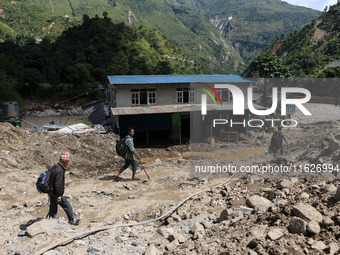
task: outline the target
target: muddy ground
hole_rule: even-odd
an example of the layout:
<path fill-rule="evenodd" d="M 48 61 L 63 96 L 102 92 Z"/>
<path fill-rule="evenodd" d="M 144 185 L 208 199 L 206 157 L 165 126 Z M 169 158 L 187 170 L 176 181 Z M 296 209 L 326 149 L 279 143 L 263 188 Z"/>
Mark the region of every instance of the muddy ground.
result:
<path fill-rule="evenodd" d="M 119 227 L 99 232 L 54 248 L 43 254 L 255 254 L 339 254 L 340 236 L 340 199 L 338 194 L 340 172 L 334 171 L 330 174 L 320 174 L 313 177 L 306 175 L 284 176 L 254 174 L 236 175 L 226 184 L 216 187 L 228 178 L 229 174 L 216 178 L 193 178 L 190 174 L 190 154 L 188 145 L 153 148 L 138 148 L 151 181 L 141 169 L 137 173 L 138 181 L 131 181 L 131 172 L 127 169 L 119 182 L 115 182 L 113 177 L 123 163 L 123 159 L 116 155 L 114 147 L 117 136 L 110 134 L 61 134 L 36 132 L 23 128 L 16 128 L 4 122 L 0 126 L 0 197 L 2 202 L 0 209 L 0 254 L 35 254 L 54 243 L 83 232 L 105 226 L 141 222 L 161 216 L 187 197 L 199 191 L 206 190 L 186 202 L 169 217 L 148 224 L 129 227 Z M 271 133 L 252 132 L 251 136 L 245 137 L 237 144 L 219 143 L 211 149 L 224 160 L 232 164 L 244 165 L 265 164 L 304 164 L 308 163 L 340 165 L 340 149 L 336 147 L 340 133 L 340 107 L 309 104 L 308 108 L 313 113 L 313 119 L 298 113 L 294 117 L 300 122 L 296 128 L 284 130 L 290 143 L 286 156 L 274 160 L 268 149 Z M 48 211 L 48 196 L 36 192 L 35 183 L 38 175 L 57 161 L 62 151 L 70 151 L 71 158 L 66 175 L 65 195 L 73 207 L 76 218 L 81 218 L 80 226 L 68 226 L 65 213 L 60 207 L 57 220 L 44 219 Z M 67 124 L 82 120 L 84 116 L 72 116 Z M 49 123 L 39 118 L 42 124 Z"/>

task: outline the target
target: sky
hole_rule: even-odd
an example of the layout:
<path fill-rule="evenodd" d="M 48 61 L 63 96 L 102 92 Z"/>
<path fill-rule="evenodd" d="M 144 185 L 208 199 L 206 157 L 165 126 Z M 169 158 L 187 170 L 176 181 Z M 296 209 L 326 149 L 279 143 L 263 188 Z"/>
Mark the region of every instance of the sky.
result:
<path fill-rule="evenodd" d="M 333 5 L 337 3 L 337 0 L 284 0 L 284 1 L 294 5 L 303 6 L 317 10 L 322 11 L 324 10 L 325 6 Z"/>

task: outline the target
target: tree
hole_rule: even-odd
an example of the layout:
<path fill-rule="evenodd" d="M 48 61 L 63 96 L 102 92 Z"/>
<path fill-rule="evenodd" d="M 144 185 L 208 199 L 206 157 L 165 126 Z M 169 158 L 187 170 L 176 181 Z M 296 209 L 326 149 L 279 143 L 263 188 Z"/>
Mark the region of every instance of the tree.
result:
<path fill-rule="evenodd" d="M 257 57 L 244 72 L 244 75 L 248 77 L 252 77 L 273 78 L 285 78 L 292 77 L 292 73 L 288 67 L 283 66 L 282 62 L 279 58 L 274 55 L 269 54 L 265 54 L 265 55 Z"/>
<path fill-rule="evenodd" d="M 8 76 L 4 71 L 0 70 L 0 92 L 1 90 L 0 97 L 0 104 L 1 104 L 7 101 L 14 101 L 21 102 L 21 98 L 19 94 L 16 90 L 17 83 L 15 79 Z"/>

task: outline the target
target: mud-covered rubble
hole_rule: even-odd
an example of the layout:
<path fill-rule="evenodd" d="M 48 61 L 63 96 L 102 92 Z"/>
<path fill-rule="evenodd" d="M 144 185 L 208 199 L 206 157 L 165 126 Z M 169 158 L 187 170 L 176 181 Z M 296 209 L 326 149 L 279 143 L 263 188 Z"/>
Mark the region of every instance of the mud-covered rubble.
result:
<path fill-rule="evenodd" d="M 219 254 L 223 253 L 240 254 L 337 254 L 339 250 L 340 217 L 339 202 L 336 204 L 334 189 L 328 190 L 323 190 L 321 196 L 316 196 L 312 202 L 302 202 L 289 198 L 289 196 L 297 196 L 305 189 L 305 193 L 310 196 L 315 196 L 316 186 L 335 185 L 331 183 L 319 183 L 309 180 L 300 181 L 300 185 L 296 185 L 296 180 L 280 180 L 275 183 L 271 180 L 240 180 L 233 184 L 220 188 L 199 196 L 181 207 L 158 227 L 154 226 L 141 226 L 125 228 L 115 232 L 109 231 L 104 234 L 96 234 L 97 246 L 93 246 L 93 250 L 86 249 L 87 252 L 95 251 L 100 253 L 117 251 L 117 246 L 120 254 L 128 254 L 132 251 L 136 254 Z M 250 183 L 261 184 L 274 183 L 258 190 L 258 195 L 252 195 L 248 199 L 254 203 L 246 202 L 240 204 L 243 206 L 232 206 L 233 196 L 223 196 L 222 190 L 227 189 L 231 190 L 239 188 Z M 84 246 L 88 245 L 93 238 L 85 238 L 81 241 L 75 241 L 73 248 L 68 246 L 68 251 L 81 252 L 80 243 Z M 268 189 L 283 191 L 288 196 L 282 197 L 277 197 L 269 201 L 268 196 Z M 219 205 L 206 206 L 209 200 L 222 201 Z M 60 254 L 65 251 L 60 248 L 57 253 L 50 254 Z M 263 208 L 263 201 L 271 206 Z M 109 241 L 113 239 L 112 234 L 115 240 L 108 245 Z M 245 206 L 251 206 L 251 209 Z M 214 208 L 218 210 L 211 211 Z M 239 187 L 236 183 L 240 183 Z"/>
<path fill-rule="evenodd" d="M 164 219 L 143 225 L 113 228 L 86 236 L 50 250 L 44 254 L 179 254 L 323 254 L 340 254 L 340 190 L 338 176 L 335 171 L 329 178 L 311 178 L 307 175 L 298 175 L 290 178 L 271 175 L 236 175 L 227 183 L 216 188 L 211 188 L 225 181 L 230 175 L 219 178 L 192 178 L 187 154 L 188 146 L 161 148 L 138 148 L 143 158 L 149 159 L 145 166 L 151 178 L 150 182 L 141 170 L 136 173 L 141 180 L 132 182 L 129 170 L 123 173 L 121 182 L 114 182 L 113 176 L 123 163 L 123 159 L 116 155 L 114 147 L 117 136 L 106 134 L 55 134 L 39 132 L 14 127 L 8 124 L 0 124 L 0 166 L 2 177 L 0 185 L 0 196 L 3 205 L 0 209 L 0 254 L 32 254 L 56 242 L 87 231 L 110 225 L 132 224 L 156 218 L 164 214 L 188 196 L 202 190 L 209 190 L 193 197 Z M 217 150 L 228 149 L 245 154 L 247 149 L 254 148 L 259 154 L 248 153 L 238 164 L 294 164 L 313 163 L 340 164 L 340 151 L 336 146 L 340 132 L 339 121 L 327 121 L 315 124 L 301 125 L 294 129 L 284 129 L 290 144 L 286 156 L 275 159 L 266 151 L 272 134 L 254 133 L 235 144 L 216 143 Z M 57 219 L 44 219 L 48 209 L 47 197 L 36 192 L 34 185 L 38 174 L 57 161 L 60 153 L 65 150 L 71 152 L 70 167 L 66 174 L 66 195 L 73 207 L 76 217 L 82 219 L 80 226 L 69 226 L 61 209 Z M 236 159 L 225 158 L 225 162 L 236 164 Z M 212 150 L 208 143 L 202 148 Z"/>
<path fill-rule="evenodd" d="M 317 196 L 312 203 L 295 201 L 294 199 L 278 197 L 271 201 L 267 200 L 267 187 L 259 190 L 257 195 L 250 196 L 242 206 L 234 206 L 217 190 L 210 194 L 211 199 L 223 200 L 224 206 L 228 208 L 214 213 L 209 212 L 206 206 L 195 203 L 195 208 L 199 212 L 197 216 L 193 215 L 181 217 L 182 213 L 190 210 L 191 205 L 186 205 L 178 210 L 173 220 L 164 222 L 166 225 L 159 227 L 157 232 L 165 238 L 160 242 L 152 242 L 159 250 L 168 254 L 218 254 L 222 253 L 241 254 L 312 254 L 320 253 L 327 254 L 335 254 L 339 251 L 340 225 L 339 218 L 340 210 L 339 203 L 335 203 L 334 192 L 325 191 L 319 200 Z M 304 187 L 310 187 L 305 194 L 314 195 L 313 181 L 307 180 L 298 185 L 282 185 L 283 181 L 279 181 L 276 185 L 270 185 L 272 189 L 284 190 L 289 195 L 297 196 Z M 329 182 L 324 185 L 334 185 Z M 252 210 L 244 206 L 252 207 Z"/>
<path fill-rule="evenodd" d="M 45 169 L 55 163 L 58 158 L 61 151 L 69 151 L 72 156 L 72 173 L 75 174 L 81 169 L 81 174 L 86 174 L 90 176 L 96 175 L 93 170 L 94 166 L 101 171 L 106 171 L 119 164 L 118 159 L 114 150 L 114 145 L 118 137 L 107 134 L 58 134 L 43 132 L 36 132 L 27 129 L 14 127 L 8 123 L 0 124 L 0 138 L 1 142 L 0 159 L 0 167 L 4 168 L 10 167 L 17 168 L 22 170 L 35 168 Z"/>

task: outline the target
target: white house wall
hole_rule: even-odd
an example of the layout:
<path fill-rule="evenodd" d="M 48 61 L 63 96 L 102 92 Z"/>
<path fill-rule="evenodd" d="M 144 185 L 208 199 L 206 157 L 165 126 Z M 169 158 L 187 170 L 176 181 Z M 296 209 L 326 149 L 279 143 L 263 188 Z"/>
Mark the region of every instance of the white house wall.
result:
<path fill-rule="evenodd" d="M 132 107 L 131 90 L 132 89 L 156 88 L 156 104 L 153 105 L 170 105 L 177 104 L 177 88 L 181 88 L 190 87 L 190 84 L 157 84 L 159 85 L 110 85 L 110 89 L 111 95 L 110 102 L 112 107 Z M 235 83 L 234 85 L 240 87 L 243 92 L 245 96 L 245 105 L 247 102 L 247 88 L 249 85 L 249 83 Z M 207 94 L 199 88 L 195 88 L 195 103 L 201 103 L 201 94 Z M 214 102 L 208 94 L 207 99 L 207 104 L 213 104 Z M 214 96 L 214 93 L 209 89 L 202 85 L 201 87 L 206 89 L 210 91 Z M 116 87 L 115 91 L 116 95 L 115 96 L 112 89 L 114 86 Z M 223 102 L 223 104 L 232 104 L 232 102 Z"/>

